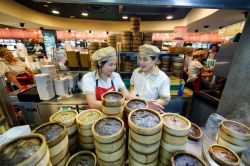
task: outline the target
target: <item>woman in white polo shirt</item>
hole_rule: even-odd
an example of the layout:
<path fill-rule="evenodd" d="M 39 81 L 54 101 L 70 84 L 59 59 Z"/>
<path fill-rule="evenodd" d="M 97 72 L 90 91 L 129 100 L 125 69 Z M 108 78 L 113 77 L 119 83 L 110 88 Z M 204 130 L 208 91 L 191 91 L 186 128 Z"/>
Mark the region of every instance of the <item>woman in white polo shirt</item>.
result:
<path fill-rule="evenodd" d="M 147 100 L 150 108 L 160 112 L 162 112 L 164 108 L 164 106 L 168 104 L 171 98 L 170 93 L 170 81 L 168 77 L 164 72 L 160 70 L 156 64 L 158 59 L 158 55 L 161 51 L 155 46 L 154 46 L 146 44 L 139 47 L 139 62 L 140 68 L 135 69 L 132 75 L 130 82 L 131 83 L 130 94 Z"/>
<path fill-rule="evenodd" d="M 189 65 L 188 68 L 188 78 L 187 82 L 188 84 L 190 83 L 193 85 L 190 85 L 192 90 L 196 92 L 201 90 L 201 78 L 203 77 L 207 77 L 211 76 L 212 69 L 206 67 L 201 64 L 202 61 L 206 54 L 206 51 L 202 50 L 200 50 L 193 53 L 193 59 Z M 207 73 L 202 73 L 205 72 Z"/>
<path fill-rule="evenodd" d="M 125 86 L 119 74 L 115 72 L 117 60 L 116 54 L 116 50 L 112 47 L 108 47 L 97 50 L 92 56 L 92 61 L 96 64 L 97 70 L 88 73 L 83 76 L 82 81 L 82 89 L 88 103 L 88 108 L 98 109 L 100 110 L 102 105 L 101 98 L 102 94 L 103 94 L 108 91 L 119 91 L 124 94 L 127 99 L 128 99 L 130 95 Z"/>
<path fill-rule="evenodd" d="M 0 62 L 0 77 L 5 76 L 6 76 L 6 78 L 12 82 L 20 89 L 22 88 L 22 87 L 18 81 L 17 80 L 15 76 L 10 70 L 7 65 L 6 65 L 2 62 Z"/>

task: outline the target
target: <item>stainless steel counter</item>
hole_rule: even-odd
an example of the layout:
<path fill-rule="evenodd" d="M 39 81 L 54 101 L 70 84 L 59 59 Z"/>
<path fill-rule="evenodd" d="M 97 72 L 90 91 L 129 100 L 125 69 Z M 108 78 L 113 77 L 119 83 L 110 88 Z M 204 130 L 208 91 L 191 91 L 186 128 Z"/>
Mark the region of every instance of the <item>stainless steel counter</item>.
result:
<path fill-rule="evenodd" d="M 58 96 L 57 96 L 52 99 L 45 101 L 40 102 L 37 104 L 52 105 L 56 104 L 59 105 L 87 105 L 87 103 L 83 94 L 81 93 L 75 93 L 74 92 L 73 97 L 61 99 L 62 100 L 57 100 Z"/>

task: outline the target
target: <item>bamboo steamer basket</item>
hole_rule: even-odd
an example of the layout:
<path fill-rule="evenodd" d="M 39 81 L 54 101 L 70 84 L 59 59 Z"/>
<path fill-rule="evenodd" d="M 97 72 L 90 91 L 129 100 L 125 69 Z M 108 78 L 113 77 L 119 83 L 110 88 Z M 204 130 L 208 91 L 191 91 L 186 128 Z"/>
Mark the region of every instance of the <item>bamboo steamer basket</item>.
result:
<path fill-rule="evenodd" d="M 55 157 L 57 155 L 63 151 L 64 148 L 68 146 L 68 142 L 69 142 L 66 128 L 64 125 L 59 122 L 49 122 L 39 126 L 33 130 L 33 133 L 36 133 L 41 134 L 45 136 L 48 147 L 49 147 L 50 157 L 51 158 Z"/>
<path fill-rule="evenodd" d="M 76 132 L 70 136 L 69 137 L 69 145 L 71 145 L 77 142 L 78 140 L 78 132 Z"/>
<path fill-rule="evenodd" d="M 69 148 L 68 147 L 64 147 L 66 148 L 62 150 L 64 151 L 62 151 L 57 155 L 52 158 L 50 158 L 52 164 L 55 165 L 59 164 L 65 157 L 67 154 L 69 150 Z"/>
<path fill-rule="evenodd" d="M 22 136 L 14 139 L 0 146 L 0 161 L 1 165 L 16 165 L 25 166 L 32 165 L 36 164 L 41 165 L 47 161 L 49 161 L 44 165 L 47 165 L 50 161 L 48 153 L 48 149 L 45 138 L 42 135 L 38 134 L 31 134 L 33 135 Z M 32 150 L 34 151 L 28 151 L 33 147 L 35 148 L 39 146 L 39 148 L 35 149 Z M 18 154 L 21 154 L 22 156 L 18 156 Z M 24 154 L 25 156 L 24 158 L 23 156 Z"/>
<path fill-rule="evenodd" d="M 159 155 L 159 161 L 164 165 L 169 165 L 170 159 L 164 158 L 163 156 Z"/>
<path fill-rule="evenodd" d="M 197 125 L 193 123 L 191 123 L 191 126 L 188 136 L 189 139 L 198 141 L 199 140 L 202 138 L 202 132 L 201 128 Z"/>
<path fill-rule="evenodd" d="M 40 166 L 49 165 L 47 164 L 51 163 L 49 154 L 49 150 L 47 148 L 46 152 L 42 158 L 36 165 L 36 166 Z"/>
<path fill-rule="evenodd" d="M 188 135 L 184 136 L 178 136 L 180 137 L 176 136 L 173 136 L 165 132 L 163 132 L 162 135 L 162 140 L 167 143 L 169 144 L 176 145 L 185 145 L 188 141 Z"/>
<path fill-rule="evenodd" d="M 155 152 L 159 149 L 160 145 L 160 141 L 154 144 L 143 144 L 139 143 L 134 140 L 129 136 L 129 138 L 128 142 L 131 147 L 133 147 L 133 149 L 140 153 L 145 154 L 151 154 Z"/>
<path fill-rule="evenodd" d="M 162 131 L 160 131 L 157 133 L 153 135 L 149 136 L 145 135 L 141 135 L 136 133 L 132 130 L 129 130 L 130 136 L 135 140 L 143 144 L 153 144 L 158 142 L 162 139 L 161 138 Z"/>
<path fill-rule="evenodd" d="M 209 149 L 209 153 L 211 157 L 211 158 L 219 164 L 225 166 L 238 166 L 240 163 L 240 159 L 238 155 L 236 153 L 224 146 L 218 145 L 212 145 L 212 147 L 211 145 Z M 218 155 L 216 154 L 221 154 L 222 153 L 225 155 Z M 228 161 L 228 159 L 231 159 L 231 161 Z M 227 159 L 224 158 L 226 157 Z"/>
<path fill-rule="evenodd" d="M 158 133 L 161 129 L 162 131 L 162 118 L 159 113 L 151 109 L 146 108 L 142 108 L 140 109 L 135 110 L 131 112 L 130 113 L 128 118 L 128 122 L 130 129 L 131 129 L 135 132 L 139 134 L 146 135 L 152 135 Z M 151 125 L 150 127 L 141 127 L 134 123 L 131 119 L 131 117 L 136 115 L 138 113 L 142 114 L 141 113 L 154 115 L 158 120 L 159 121 L 158 124 L 154 124 L 154 126 Z M 148 120 L 144 118 L 146 116 L 143 117 L 145 122 L 146 121 Z"/>
<path fill-rule="evenodd" d="M 83 111 L 77 115 L 79 116 L 76 117 L 76 121 L 78 125 L 78 132 L 83 136 L 90 136 L 90 131 L 92 127 L 92 124 L 99 120 L 101 117 L 101 112 L 99 110 L 93 109 L 90 109 Z"/>
<path fill-rule="evenodd" d="M 170 160 L 171 158 L 174 154 L 175 153 L 171 153 L 165 150 L 164 148 L 160 147 L 159 154 L 166 159 Z"/>
<path fill-rule="evenodd" d="M 123 136 L 118 140 L 112 143 L 108 143 L 106 144 L 100 143 L 96 141 L 94 141 L 94 142 L 96 149 L 97 149 L 101 152 L 106 153 L 111 153 L 119 150 L 125 143 L 125 135 Z"/>
<path fill-rule="evenodd" d="M 175 145 L 169 144 L 167 143 L 162 140 L 161 141 L 161 147 L 165 150 L 171 153 L 174 153 L 178 151 L 184 151 L 186 149 L 186 145 Z"/>
<path fill-rule="evenodd" d="M 184 62 L 184 58 L 178 57 L 173 57 L 172 59 L 173 63 L 183 63 Z"/>
<path fill-rule="evenodd" d="M 131 47 L 131 45 L 129 44 L 122 44 L 121 47 L 125 49 L 130 49 Z"/>
<path fill-rule="evenodd" d="M 182 70 L 171 70 L 176 74 L 181 74 L 182 72 Z"/>
<path fill-rule="evenodd" d="M 184 155 L 189 156 L 189 157 L 194 159 L 199 162 L 201 166 L 207 166 L 206 162 L 205 161 L 194 154 L 189 152 L 186 152 L 182 151 L 184 152 L 179 152 L 175 153 L 173 157 L 171 159 L 171 166 L 179 166 L 175 164 L 176 157 L 177 159 L 178 157 L 179 156 Z M 185 165 L 188 163 L 183 163 L 183 165 Z M 191 162 L 190 164 L 192 164 Z"/>
<path fill-rule="evenodd" d="M 50 122 L 60 122 L 66 126 L 68 135 L 70 135 L 77 131 L 77 126 L 75 120 L 77 115 L 78 115 L 77 111 L 73 110 L 69 110 L 69 111 L 58 112 L 54 114 L 50 117 Z"/>
<path fill-rule="evenodd" d="M 93 157 L 94 160 L 93 165 L 87 165 L 90 166 L 96 166 L 97 162 L 96 155 L 93 153 L 89 151 L 81 151 L 77 153 L 70 157 L 71 158 L 67 161 L 66 166 L 77 165 L 86 164 L 86 156 L 88 155 L 92 157 Z"/>
<path fill-rule="evenodd" d="M 121 35 L 124 36 L 131 36 L 133 34 L 129 31 L 124 31 L 124 33 L 123 31 Z"/>
<path fill-rule="evenodd" d="M 78 114 L 77 111 L 73 110 L 69 110 L 69 111 L 58 112 L 54 114 L 50 117 L 50 122 L 60 122 L 66 126 L 66 127 L 73 126 L 71 125 L 75 124 L 75 119 Z"/>
<path fill-rule="evenodd" d="M 242 162 L 247 166 L 248 165 L 250 165 L 250 150 L 247 150 L 243 152 L 241 158 Z"/>
<path fill-rule="evenodd" d="M 246 146 L 250 146 L 250 140 L 242 140 L 235 137 L 233 137 L 227 134 L 220 129 L 218 132 L 218 136 L 222 139 L 231 144 L 232 144 L 239 146 L 243 146 L 241 147 Z"/>
<path fill-rule="evenodd" d="M 125 43 L 122 41 L 131 41 L 131 38 L 133 38 L 129 35 L 124 35 L 122 36 L 121 37 L 122 43 Z"/>
<path fill-rule="evenodd" d="M 125 98 L 123 94 L 119 92 L 107 92 L 103 94 L 101 98 L 102 100 L 102 102 L 104 106 L 115 107 L 123 105 L 125 101 Z M 109 96 L 112 95 L 118 96 L 121 98 L 119 99 L 107 99 L 107 96 Z"/>
<path fill-rule="evenodd" d="M 146 108 L 148 107 L 148 102 L 147 104 L 146 100 L 142 99 L 137 98 L 139 99 L 133 99 L 129 100 L 125 106 L 125 110 L 127 114 L 128 114 L 133 111 L 140 108 Z M 132 107 L 132 106 L 129 105 L 135 102 L 138 103 L 138 102 L 142 102 L 145 106 L 144 107 L 141 105 L 142 106 L 138 106 L 138 104 Z"/>
<path fill-rule="evenodd" d="M 86 137 L 79 135 L 79 139 L 82 143 L 87 144 L 93 143 L 94 141 L 94 140 L 93 136 L 87 137 Z"/>
<path fill-rule="evenodd" d="M 109 162 L 103 161 L 102 160 L 98 158 L 97 161 L 98 159 L 98 165 L 101 166 L 125 166 L 125 155 L 124 155 L 118 160 L 113 162 Z"/>
<path fill-rule="evenodd" d="M 150 163 L 154 161 L 158 158 L 158 151 L 154 152 L 155 153 L 144 155 L 146 154 L 140 154 L 142 153 L 136 152 L 130 145 L 129 148 L 129 154 L 135 158 L 135 159 L 141 163 L 148 164 L 146 163 Z"/>
<path fill-rule="evenodd" d="M 178 71 L 183 69 L 183 66 L 172 66 L 172 70 L 174 70 Z"/>
<path fill-rule="evenodd" d="M 184 117 L 180 115 L 173 113 L 166 113 L 162 115 L 163 121 L 163 130 L 168 133 L 174 136 L 184 136 L 188 135 L 191 125 L 190 121 Z"/>
<path fill-rule="evenodd" d="M 119 150 L 111 153 L 104 153 L 98 150 L 97 148 L 95 149 L 97 157 L 103 161 L 109 162 L 113 162 L 119 160 L 125 153 L 125 143 Z"/>
<path fill-rule="evenodd" d="M 122 112 L 124 107 L 123 105 L 115 107 L 102 106 L 102 112 L 108 115 L 114 115 L 118 114 Z"/>
<path fill-rule="evenodd" d="M 125 52 L 130 52 L 132 50 L 128 49 L 122 48 L 122 51 Z"/>
<path fill-rule="evenodd" d="M 250 140 L 250 128 L 240 123 L 233 121 L 227 120 L 223 120 L 225 121 L 222 121 L 220 126 L 221 130 L 228 134 L 229 135 L 233 137 L 235 137 L 242 140 Z"/>
<path fill-rule="evenodd" d="M 232 150 L 233 151 L 238 154 L 244 151 L 245 150 L 249 149 L 248 148 L 247 146 L 243 146 L 245 147 L 235 145 L 228 142 L 219 137 L 218 138 L 217 143 L 220 145 L 224 146 Z"/>
<path fill-rule="evenodd" d="M 143 44 L 150 44 L 151 46 L 152 42 L 151 40 L 150 40 L 143 40 Z"/>
<path fill-rule="evenodd" d="M 63 157 L 63 161 L 62 159 L 58 164 L 54 164 L 53 166 L 65 166 L 65 165 L 69 159 L 70 157 L 70 153 L 68 152 L 64 158 Z M 52 164 L 53 164 L 53 163 L 52 162 Z"/>
<path fill-rule="evenodd" d="M 124 123 L 120 118 L 114 117 L 105 117 L 107 118 L 102 118 L 98 120 L 94 125 L 93 123 L 92 130 L 94 138 L 94 140 L 100 143 L 111 143 L 116 141 L 124 135 Z M 113 120 L 114 122 L 114 120 L 120 123 L 121 127 L 111 135 L 101 135 L 95 130 L 97 129 L 95 129 L 99 122 L 100 123 L 106 123 L 106 125 L 105 127 L 107 127 L 107 124 L 109 125 L 111 125 L 106 122 L 108 122 L 108 120 Z"/>
<path fill-rule="evenodd" d="M 130 22 L 133 21 L 141 21 L 141 17 L 135 16 L 131 16 L 130 18 Z"/>
<path fill-rule="evenodd" d="M 92 130 L 91 129 L 87 130 L 87 129 L 78 128 L 79 135 L 86 137 L 93 136 Z"/>
<path fill-rule="evenodd" d="M 146 166 L 144 165 L 149 166 L 157 166 L 158 164 L 158 159 L 157 159 L 154 161 L 150 163 L 146 163 L 145 165 L 145 163 L 141 163 L 139 162 L 130 155 L 129 156 L 129 166 Z"/>
<path fill-rule="evenodd" d="M 116 117 L 122 119 L 123 119 L 123 112 L 113 115 L 109 115 L 104 113 L 102 113 L 102 118 L 111 117 L 109 116 Z"/>
<path fill-rule="evenodd" d="M 81 142 L 79 142 L 81 148 L 85 150 L 93 150 L 95 148 L 94 143 L 85 144 Z"/>

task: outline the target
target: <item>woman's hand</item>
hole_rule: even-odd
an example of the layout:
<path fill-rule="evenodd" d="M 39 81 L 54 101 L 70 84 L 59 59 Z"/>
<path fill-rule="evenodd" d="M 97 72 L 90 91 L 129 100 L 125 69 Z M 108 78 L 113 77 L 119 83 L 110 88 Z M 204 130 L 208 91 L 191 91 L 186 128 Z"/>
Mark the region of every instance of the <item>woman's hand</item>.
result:
<path fill-rule="evenodd" d="M 149 108 L 154 110 L 160 113 L 164 113 L 164 110 L 163 112 L 164 108 L 164 107 L 158 103 L 157 102 L 156 100 L 147 100 L 148 104 L 148 106 Z"/>

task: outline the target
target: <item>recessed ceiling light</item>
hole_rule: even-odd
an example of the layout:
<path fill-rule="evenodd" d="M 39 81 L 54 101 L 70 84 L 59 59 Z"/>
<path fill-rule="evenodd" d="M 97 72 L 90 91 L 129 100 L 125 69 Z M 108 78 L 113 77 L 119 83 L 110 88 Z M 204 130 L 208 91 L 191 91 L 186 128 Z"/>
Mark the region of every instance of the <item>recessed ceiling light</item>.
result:
<path fill-rule="evenodd" d="M 172 15 L 171 15 L 169 15 L 165 18 L 169 20 L 174 18 L 173 17 Z"/>
<path fill-rule="evenodd" d="M 53 2 L 48 1 L 50 2 L 45 2 L 49 4 Z"/>
<path fill-rule="evenodd" d="M 50 7 L 46 4 L 42 5 L 45 7 Z"/>
<path fill-rule="evenodd" d="M 128 19 L 128 16 L 122 16 L 122 19 Z"/>
<path fill-rule="evenodd" d="M 56 10 L 52 10 L 52 13 L 56 14 L 60 14 L 60 12 Z"/>
<path fill-rule="evenodd" d="M 84 12 L 80 14 L 83 16 L 88 16 L 88 13 Z"/>

